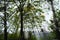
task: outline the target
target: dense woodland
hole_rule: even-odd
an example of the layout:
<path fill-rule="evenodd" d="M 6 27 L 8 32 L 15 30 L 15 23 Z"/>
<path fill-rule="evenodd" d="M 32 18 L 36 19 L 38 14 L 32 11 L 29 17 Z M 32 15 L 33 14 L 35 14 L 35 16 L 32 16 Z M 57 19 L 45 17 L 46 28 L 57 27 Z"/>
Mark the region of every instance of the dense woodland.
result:
<path fill-rule="evenodd" d="M 60 5 L 60 0 L 0 0 L 0 40 L 60 40 L 60 7 L 59 9 Z"/>

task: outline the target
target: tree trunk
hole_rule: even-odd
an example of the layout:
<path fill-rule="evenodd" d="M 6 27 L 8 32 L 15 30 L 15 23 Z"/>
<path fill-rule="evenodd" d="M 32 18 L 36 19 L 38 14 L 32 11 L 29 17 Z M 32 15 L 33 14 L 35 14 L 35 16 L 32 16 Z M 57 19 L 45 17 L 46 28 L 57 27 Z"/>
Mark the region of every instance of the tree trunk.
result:
<path fill-rule="evenodd" d="M 5 4 L 6 0 L 4 0 L 4 40 L 7 40 L 7 24 L 6 13 L 6 2 Z"/>
<path fill-rule="evenodd" d="M 50 0 L 52 9 L 53 15 L 54 25 L 55 23 L 56 28 L 55 33 L 56 31 L 56 38 L 59 40 L 60 40 L 60 34 L 59 29 L 58 20 L 56 18 L 55 10 L 53 4 L 53 0 Z"/>
<path fill-rule="evenodd" d="M 19 28 L 21 28 L 20 33 L 20 40 L 24 40 L 24 36 L 23 27 L 23 0 L 18 1 L 20 2 L 20 7 L 18 8 L 20 12 L 21 23 L 21 27 Z"/>

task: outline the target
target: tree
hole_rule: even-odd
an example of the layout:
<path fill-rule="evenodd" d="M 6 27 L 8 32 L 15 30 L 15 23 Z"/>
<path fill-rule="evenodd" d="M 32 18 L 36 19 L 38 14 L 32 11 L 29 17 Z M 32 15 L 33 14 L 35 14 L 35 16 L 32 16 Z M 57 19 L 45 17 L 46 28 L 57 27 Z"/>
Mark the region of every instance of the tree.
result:
<path fill-rule="evenodd" d="M 6 10 L 7 6 L 6 1 L 8 0 L 4 0 L 4 40 L 7 40 L 7 17 L 6 19 L 7 15 Z"/>
<path fill-rule="evenodd" d="M 59 30 L 60 26 L 59 23 L 58 25 L 59 21 L 58 19 L 60 18 L 57 18 L 56 12 L 54 8 L 53 1 L 55 0 L 49 0 L 50 3 L 51 1 L 51 6 L 53 14 L 53 22 L 55 26 L 53 26 L 53 28 L 56 27 L 54 31 L 55 35 L 56 33 L 56 38 L 59 40 L 60 40 L 60 34 L 59 36 L 60 32 L 60 30 L 59 32 L 60 28 Z M 58 14 L 58 13 L 57 12 L 57 14 Z M 51 22 L 52 22 L 52 21 L 51 20 Z M 53 29 L 52 28 L 52 30 L 53 30 Z"/>
<path fill-rule="evenodd" d="M 9 30 L 8 32 L 10 32 L 11 31 L 14 34 L 15 33 L 17 34 L 17 31 L 18 31 L 19 27 L 21 28 L 20 33 L 21 34 L 21 40 L 23 39 L 24 36 L 24 34 L 22 34 L 23 33 L 23 29 L 24 27 L 23 26 L 25 26 L 25 29 L 26 27 L 30 27 L 31 26 L 31 28 L 32 28 L 36 26 L 37 27 L 37 26 L 40 26 L 43 20 L 44 20 L 44 15 L 41 15 L 43 12 L 42 12 L 42 9 L 39 8 L 39 9 L 38 8 L 35 8 L 35 6 L 37 7 L 39 5 L 38 2 L 40 2 L 40 1 L 36 1 L 32 3 L 32 2 L 30 3 L 30 0 L 18 0 L 18 1 L 17 0 L 8 0 L 8 6 L 6 6 L 6 4 L 5 4 L 5 7 L 2 7 L 1 10 L 4 9 L 4 12 L 6 12 L 4 13 L 4 23 L 6 23 L 5 25 L 6 27 L 4 27 L 6 29 L 5 31 L 7 32 L 7 24 L 9 27 L 8 28 Z M 15 30 L 14 30 L 11 31 L 10 27 Z M 38 15 L 36 15 L 37 12 L 39 14 L 39 16 Z M 38 5 L 35 4 L 33 3 L 37 3 Z M 29 22 L 31 25 L 28 25 Z M 17 5 L 18 2 L 20 3 Z M 29 2 L 26 2 L 26 1 L 29 1 Z M 22 25 L 20 26 L 20 24 Z M 14 26 L 15 28 L 13 28 Z M 24 3 L 27 3 L 27 4 Z M 26 26 L 25 26 L 26 23 Z M 7 35 L 6 33 L 5 34 Z M 26 6 L 26 5 L 28 5 Z M 8 8 L 6 9 L 6 8 Z M 18 13 L 20 13 L 18 14 Z M 7 22 L 9 22 L 7 23 Z M 23 22 L 25 22 L 23 23 Z M 37 23 L 39 23 L 37 24 Z M 6 0 L 5 0 L 6 1 Z M 32 5 L 33 4 L 33 5 Z M 13 6 L 12 6 L 13 5 Z M 15 29 L 16 29 L 16 30 Z M 23 37 L 22 37 L 23 36 Z M 6 38 L 7 38 L 7 37 Z"/>
<path fill-rule="evenodd" d="M 24 5 L 23 4 L 24 0 L 19 0 L 20 4 L 19 8 L 18 6 L 21 16 L 20 19 L 21 17 L 21 28 L 20 33 L 21 37 L 20 40 L 24 40 L 24 36 L 23 29 L 23 7 Z"/>

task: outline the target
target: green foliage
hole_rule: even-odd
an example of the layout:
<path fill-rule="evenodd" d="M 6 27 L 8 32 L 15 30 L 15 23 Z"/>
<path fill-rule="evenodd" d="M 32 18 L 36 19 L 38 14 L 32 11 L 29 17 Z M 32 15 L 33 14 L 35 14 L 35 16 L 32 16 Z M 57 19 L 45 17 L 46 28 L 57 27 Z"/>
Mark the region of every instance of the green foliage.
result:
<path fill-rule="evenodd" d="M 50 21 L 52 22 L 52 25 L 50 26 L 53 31 L 52 34 L 53 36 L 50 37 L 55 38 L 59 40 L 60 40 L 59 33 L 60 35 L 60 30 L 59 32 L 60 28 L 60 10 L 56 10 L 54 17 L 54 19 L 52 19 L 56 21 Z"/>
<path fill-rule="evenodd" d="M 3 39 L 4 35 L 2 34 L 0 34 L 0 40 L 4 40 L 4 37 Z"/>
<path fill-rule="evenodd" d="M 60 19 L 60 10 L 56 10 L 59 12 L 56 12 L 56 17 L 59 21 Z"/>
<path fill-rule="evenodd" d="M 28 40 L 37 40 L 35 36 L 33 35 L 32 34 L 29 30 L 29 35 Z"/>
<path fill-rule="evenodd" d="M 19 38 L 20 37 L 15 34 L 8 34 L 8 40 L 18 40 Z"/>
<path fill-rule="evenodd" d="M 7 10 L 6 10 L 6 15 L 7 17 L 6 18 L 7 18 L 7 28 L 10 31 L 10 30 L 14 30 L 14 33 L 11 31 L 12 32 L 12 34 L 8 33 L 8 40 L 16 40 L 19 39 L 19 36 L 18 35 L 19 35 L 18 29 L 20 28 L 20 23 L 21 21 L 20 21 L 20 17 L 21 15 L 20 15 L 20 11 L 19 10 L 20 8 L 17 8 L 20 7 L 20 3 L 18 3 L 18 1 L 17 0 L 8 0 Z M 27 4 L 24 4 L 23 11 L 25 13 L 23 14 L 23 22 L 24 22 L 24 24 L 26 24 L 26 26 L 24 25 L 25 28 L 28 27 L 32 26 L 32 29 L 33 27 L 38 26 L 40 27 L 43 20 L 44 21 L 45 17 L 44 15 L 40 15 L 44 13 L 42 9 L 39 8 L 36 8 L 36 7 L 40 7 L 40 4 L 39 3 L 40 1 L 34 1 L 34 3 L 30 3 L 30 1 L 29 2 L 25 2 L 29 0 L 23 0 L 25 3 L 27 3 Z M 32 33 L 30 33 L 30 37 L 29 37 L 29 40 L 38 40 L 36 38 L 35 35 L 32 35 Z M 2 11 L 4 9 L 4 7 L 0 7 L 0 11 L 2 11 L 3 12 L 2 14 L 4 13 L 4 11 Z M 3 38 L 2 35 L 0 35 L 0 38 L 2 38 L 1 40 L 3 40 Z M 37 3 L 38 4 L 37 6 L 34 3 Z M 28 25 L 29 22 L 31 25 Z M 19 4 L 17 5 L 17 3 Z M 2 6 L 1 4 L 0 6 Z M 37 13 L 39 14 L 37 15 Z M 15 27 L 14 29 L 13 27 Z M 39 23 L 37 24 L 37 23 Z M 1 30 L 1 31 L 3 31 Z M 3 4 L 4 5 L 4 4 Z M 26 5 L 27 5 L 27 6 Z M 38 13 L 39 12 L 39 13 Z M 1 27 L 0 27 L 1 28 Z"/>

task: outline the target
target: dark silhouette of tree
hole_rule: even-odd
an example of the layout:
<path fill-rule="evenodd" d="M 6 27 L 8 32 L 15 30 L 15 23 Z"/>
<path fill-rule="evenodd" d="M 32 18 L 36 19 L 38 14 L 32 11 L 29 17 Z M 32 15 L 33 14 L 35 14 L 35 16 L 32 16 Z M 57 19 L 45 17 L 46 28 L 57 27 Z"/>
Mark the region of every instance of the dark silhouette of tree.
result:
<path fill-rule="evenodd" d="M 20 12 L 21 24 L 20 36 L 20 40 L 24 40 L 24 36 L 23 27 L 23 8 L 24 4 L 23 6 L 23 0 L 19 0 L 20 4 L 18 8 Z"/>
<path fill-rule="evenodd" d="M 53 3 L 54 0 L 48 0 L 51 2 L 51 6 L 53 14 L 53 20 L 54 24 L 56 27 L 54 31 L 55 31 L 56 37 L 58 40 L 60 40 L 60 35 L 59 28 L 59 24 L 58 26 L 59 21 L 57 20 L 55 11 Z"/>
<path fill-rule="evenodd" d="M 4 40 L 7 40 L 7 20 L 6 15 L 7 17 L 6 10 L 6 6 L 7 8 L 6 4 L 6 0 L 4 0 Z"/>

